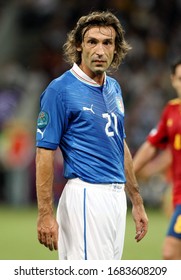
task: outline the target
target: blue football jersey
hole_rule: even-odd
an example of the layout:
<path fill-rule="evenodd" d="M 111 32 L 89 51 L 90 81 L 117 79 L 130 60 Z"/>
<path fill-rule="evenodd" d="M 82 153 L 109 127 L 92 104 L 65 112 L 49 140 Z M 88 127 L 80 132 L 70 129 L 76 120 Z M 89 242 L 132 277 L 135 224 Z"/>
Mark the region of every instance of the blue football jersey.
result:
<path fill-rule="evenodd" d="M 64 160 L 64 174 L 65 178 L 79 178 L 84 181 L 92 183 L 125 183 L 124 162 L 124 139 L 125 135 L 124 126 L 124 108 L 120 86 L 116 80 L 110 77 L 105 75 L 105 81 L 103 86 L 98 85 L 95 81 L 90 79 L 75 63 L 72 68 L 51 82 L 42 94 L 40 100 L 40 111 L 37 122 L 36 146 L 54 150 L 60 147 Z"/>

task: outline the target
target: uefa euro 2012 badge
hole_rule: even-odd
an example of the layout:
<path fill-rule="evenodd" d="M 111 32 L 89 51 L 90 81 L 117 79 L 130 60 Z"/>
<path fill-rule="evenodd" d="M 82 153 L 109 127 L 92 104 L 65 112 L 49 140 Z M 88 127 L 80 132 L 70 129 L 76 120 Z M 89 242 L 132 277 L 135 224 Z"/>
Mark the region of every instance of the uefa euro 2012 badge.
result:
<path fill-rule="evenodd" d="M 49 121 L 49 116 L 47 112 L 43 111 L 42 110 L 39 114 L 37 122 L 38 129 L 39 127 L 41 129 L 46 127 Z"/>

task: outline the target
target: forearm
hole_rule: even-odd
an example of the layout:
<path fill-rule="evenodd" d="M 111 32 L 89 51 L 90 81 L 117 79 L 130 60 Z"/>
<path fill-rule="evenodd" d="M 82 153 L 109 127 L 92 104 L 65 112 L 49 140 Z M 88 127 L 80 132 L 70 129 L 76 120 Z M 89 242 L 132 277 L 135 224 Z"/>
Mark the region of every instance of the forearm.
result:
<path fill-rule="evenodd" d="M 151 160 L 142 168 L 138 174 L 140 178 L 145 179 L 146 179 L 156 174 L 160 173 L 164 173 L 170 166 L 172 162 L 172 158 L 170 150 L 168 148 L 166 149 L 156 156 Z"/>
<path fill-rule="evenodd" d="M 140 195 L 139 188 L 134 172 L 133 168 L 133 164 L 132 157 L 126 143 L 125 143 L 124 147 L 125 153 L 125 170 L 126 182 L 125 189 L 133 205 L 142 205 L 143 203 L 143 201 Z"/>
<path fill-rule="evenodd" d="M 148 220 L 144 207 L 142 198 L 139 191 L 139 187 L 136 178 L 134 174 L 133 167 L 132 157 L 126 143 L 126 141 L 124 145 L 125 155 L 125 165 L 126 185 L 126 191 L 132 203 L 132 213 L 136 228 L 136 234 L 135 238 L 138 243 L 143 237 L 144 237 L 147 232 L 148 228 Z"/>
<path fill-rule="evenodd" d="M 136 174 L 151 160 L 152 160 L 155 155 L 157 151 L 157 149 L 147 141 L 142 144 L 142 145 L 138 150 L 135 155 L 133 159 L 133 167 L 134 171 Z"/>
<path fill-rule="evenodd" d="M 38 207 L 39 215 L 42 216 L 49 214 L 52 215 L 53 211 L 53 199 L 52 190 L 53 188 L 54 170 L 53 164 L 54 160 L 54 151 L 44 149 L 40 148 L 37 148 L 36 155 L 36 188 Z"/>

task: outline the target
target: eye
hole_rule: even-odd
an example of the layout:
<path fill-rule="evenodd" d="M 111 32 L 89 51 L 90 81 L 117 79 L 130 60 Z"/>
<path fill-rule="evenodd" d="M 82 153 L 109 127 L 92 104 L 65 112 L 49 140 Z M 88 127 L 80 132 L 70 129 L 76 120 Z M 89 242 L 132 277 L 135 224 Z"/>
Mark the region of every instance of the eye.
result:
<path fill-rule="evenodd" d="M 87 43 L 91 45 L 95 45 L 96 44 L 96 40 L 92 39 L 88 40 Z"/>
<path fill-rule="evenodd" d="M 114 43 L 110 40 L 107 40 L 103 43 L 106 45 L 112 45 Z"/>

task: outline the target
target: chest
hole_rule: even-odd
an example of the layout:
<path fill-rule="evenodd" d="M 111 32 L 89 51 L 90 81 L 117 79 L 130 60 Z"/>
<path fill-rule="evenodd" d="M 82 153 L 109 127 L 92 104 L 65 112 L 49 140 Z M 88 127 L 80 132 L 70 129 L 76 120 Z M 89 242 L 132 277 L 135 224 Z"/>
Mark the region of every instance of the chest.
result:
<path fill-rule="evenodd" d="M 109 137 L 109 135 L 113 137 L 114 133 L 118 134 L 119 127 L 121 128 L 123 127 L 124 113 L 124 108 L 121 93 L 116 91 L 116 89 L 112 88 L 97 88 L 82 86 L 74 90 L 74 94 L 70 93 L 66 100 L 67 113 L 69 125 L 70 130 L 74 130 L 81 129 L 90 133 L 90 129 L 94 133 L 106 133 Z"/>
<path fill-rule="evenodd" d="M 173 151 L 176 152 L 181 151 L 181 113 L 180 106 L 176 106 L 178 107 L 172 108 L 173 109 L 169 112 L 167 120 L 167 128 L 170 141 L 172 145 Z"/>
<path fill-rule="evenodd" d="M 169 136 L 172 138 L 174 138 L 176 134 L 180 134 L 181 136 L 181 112 L 180 107 L 176 107 L 171 109 L 167 117 L 166 124 Z"/>

